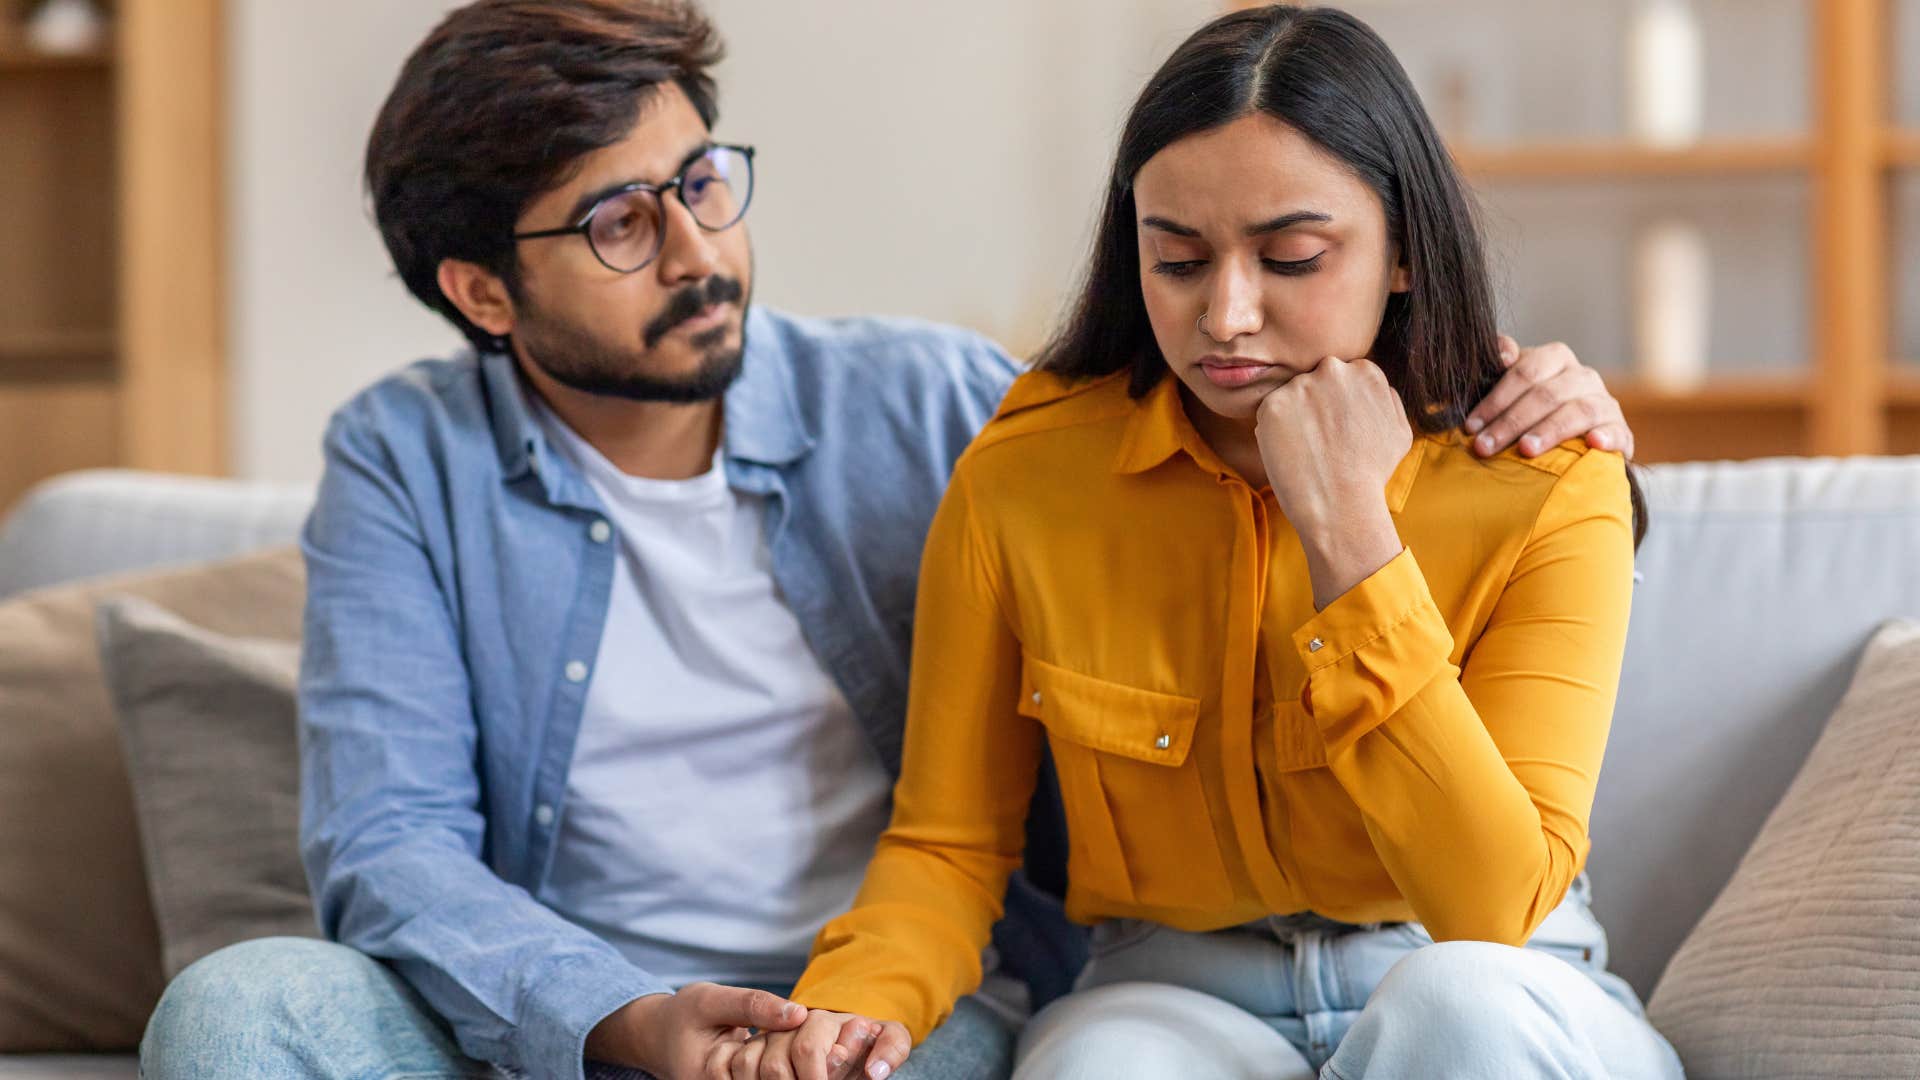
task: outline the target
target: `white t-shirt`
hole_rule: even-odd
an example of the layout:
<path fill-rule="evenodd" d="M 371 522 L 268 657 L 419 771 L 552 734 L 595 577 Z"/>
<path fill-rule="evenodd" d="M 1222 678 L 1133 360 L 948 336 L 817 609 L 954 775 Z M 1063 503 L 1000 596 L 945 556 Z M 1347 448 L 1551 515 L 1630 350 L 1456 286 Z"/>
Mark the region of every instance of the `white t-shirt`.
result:
<path fill-rule="evenodd" d="M 706 474 L 681 482 L 626 476 L 542 404 L 538 409 L 549 440 L 581 470 L 605 506 L 618 552 L 609 613 L 588 693 L 543 902 L 618 947 L 634 963 L 674 986 L 700 980 L 781 988 L 798 980 L 817 929 L 850 906 L 889 812 L 890 780 L 842 694 L 811 651 L 772 577 L 764 498 L 733 491 L 720 454 Z"/>

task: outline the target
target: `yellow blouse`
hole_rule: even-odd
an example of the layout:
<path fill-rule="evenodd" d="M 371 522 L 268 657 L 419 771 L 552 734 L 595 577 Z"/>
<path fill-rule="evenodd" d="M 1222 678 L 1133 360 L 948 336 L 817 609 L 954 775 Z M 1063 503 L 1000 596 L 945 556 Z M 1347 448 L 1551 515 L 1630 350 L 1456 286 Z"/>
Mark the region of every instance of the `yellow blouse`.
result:
<path fill-rule="evenodd" d="M 903 1022 L 919 1041 L 981 980 L 980 957 L 1023 849 L 1023 825 L 1044 741 L 1056 758 L 1070 835 L 1068 915 L 1081 922 L 1128 916 L 1200 932 L 1305 909 L 1348 922 L 1420 920 L 1435 938 L 1522 943 L 1563 896 L 1588 854 L 1587 826 L 1612 710 L 1629 617 L 1633 547 L 1624 460 L 1573 441 L 1535 458 L 1476 459 L 1458 434 L 1417 436 L 1386 492 L 1405 550 L 1384 568 L 1317 613 L 1301 545 L 1270 493 L 1248 486 L 1196 434 L 1171 377 L 1138 402 L 1127 395 L 1125 375 L 1079 382 L 1026 374 L 960 462 L 930 532 L 920 584 L 904 762 L 893 813 L 853 910 L 824 927 L 794 999 L 808 1005 Z"/>

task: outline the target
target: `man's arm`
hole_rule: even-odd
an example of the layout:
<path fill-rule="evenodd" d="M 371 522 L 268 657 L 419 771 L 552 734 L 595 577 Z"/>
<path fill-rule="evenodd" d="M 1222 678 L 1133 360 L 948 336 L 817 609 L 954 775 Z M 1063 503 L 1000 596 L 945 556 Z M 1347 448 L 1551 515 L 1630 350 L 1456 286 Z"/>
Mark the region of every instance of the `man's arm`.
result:
<path fill-rule="evenodd" d="M 464 1053 L 547 1077 L 580 1077 L 586 1036 L 599 1021 L 640 996 L 670 991 L 595 936 L 573 925 L 494 873 L 481 859 L 486 831 L 477 769 L 478 735 L 455 618 L 427 549 L 415 504 L 377 438 L 349 412 L 334 421 L 327 438 L 325 479 L 303 540 L 309 579 L 301 689 L 302 852 L 323 930 L 329 937 L 392 963 L 450 1024 Z"/>

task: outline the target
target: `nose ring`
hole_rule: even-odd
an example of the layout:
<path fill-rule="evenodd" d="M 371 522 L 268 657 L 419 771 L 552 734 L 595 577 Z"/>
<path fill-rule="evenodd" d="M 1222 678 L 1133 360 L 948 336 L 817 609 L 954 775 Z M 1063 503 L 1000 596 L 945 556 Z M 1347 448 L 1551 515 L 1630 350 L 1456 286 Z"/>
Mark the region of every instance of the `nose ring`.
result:
<path fill-rule="evenodd" d="M 1198 321 L 1197 326 L 1198 330 L 1204 335 L 1211 336 L 1207 326 L 1207 321 L 1210 313 L 1203 312 Z"/>

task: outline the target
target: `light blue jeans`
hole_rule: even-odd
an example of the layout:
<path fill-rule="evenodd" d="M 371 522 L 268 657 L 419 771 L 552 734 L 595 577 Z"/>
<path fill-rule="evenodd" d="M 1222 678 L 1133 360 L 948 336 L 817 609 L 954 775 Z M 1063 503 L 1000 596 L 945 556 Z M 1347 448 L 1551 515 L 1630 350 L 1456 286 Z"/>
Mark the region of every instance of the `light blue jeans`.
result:
<path fill-rule="evenodd" d="M 190 966 L 169 985 L 151 1020 L 141 1046 L 141 1076 L 149 1080 L 504 1080 L 519 1074 L 462 1055 L 446 1025 L 402 978 L 387 966 L 351 948 L 313 939 L 271 938 L 230 946 Z M 1002 1012 L 968 997 L 897 1074 L 903 1080 L 998 1080 L 1010 1068 L 1015 1026 Z M 645 1072 L 594 1063 L 585 1068 L 588 1080 L 651 1080 Z"/>
<path fill-rule="evenodd" d="M 1123 1076 L 1135 1080 L 1402 1080 L 1406 1078 L 1664 1080 L 1684 1076 L 1678 1057 L 1647 1021 L 1631 987 L 1606 971 L 1605 934 L 1587 910 L 1584 879 L 1524 949 L 1481 942 L 1435 943 L 1417 923 L 1354 927 L 1310 915 L 1275 918 L 1215 933 L 1186 933 L 1150 923 L 1122 919 L 1095 927 L 1092 961 L 1071 994 L 1041 1011 L 1019 1041 L 1015 1080 L 1092 1080 Z"/>

